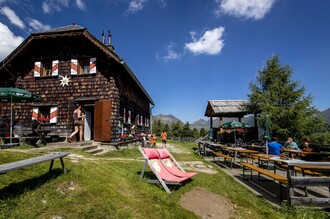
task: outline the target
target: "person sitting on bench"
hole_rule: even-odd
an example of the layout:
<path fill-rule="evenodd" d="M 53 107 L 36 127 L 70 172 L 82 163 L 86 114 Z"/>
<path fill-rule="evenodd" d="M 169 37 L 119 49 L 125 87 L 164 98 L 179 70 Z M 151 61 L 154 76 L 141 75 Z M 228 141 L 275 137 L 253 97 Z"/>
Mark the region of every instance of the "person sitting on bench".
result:
<path fill-rule="evenodd" d="M 31 133 L 27 136 L 39 136 L 39 133 L 38 135 L 37 130 L 40 130 L 40 124 L 38 120 L 34 119 L 33 121 L 32 119 L 31 129 L 32 127 L 32 133 Z"/>
<path fill-rule="evenodd" d="M 283 147 L 283 145 L 281 145 L 281 144 L 276 141 L 278 141 L 277 137 L 272 137 L 272 141 L 268 143 L 269 154 L 280 155 L 281 153 L 281 151 Z"/>

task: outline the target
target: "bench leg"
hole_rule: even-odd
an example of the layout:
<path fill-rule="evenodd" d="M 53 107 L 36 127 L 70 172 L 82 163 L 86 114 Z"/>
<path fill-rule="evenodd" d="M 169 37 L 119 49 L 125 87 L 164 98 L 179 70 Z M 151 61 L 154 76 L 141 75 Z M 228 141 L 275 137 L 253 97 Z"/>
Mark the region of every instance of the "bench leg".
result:
<path fill-rule="evenodd" d="M 63 159 L 61 156 L 60 160 L 62 168 L 64 173 L 66 174 L 66 170 Z"/>
<path fill-rule="evenodd" d="M 61 156 L 60 160 L 62 168 L 64 173 L 66 173 L 66 171 L 63 159 Z M 54 163 L 54 159 L 52 160 L 51 161 L 49 171 L 50 173 L 52 170 L 52 168 Z"/>
<path fill-rule="evenodd" d="M 282 193 L 282 185 L 283 184 L 279 183 L 279 199 L 280 205 L 282 202 L 282 198 L 283 200 Z"/>
<path fill-rule="evenodd" d="M 54 162 L 54 160 L 51 160 L 49 171 L 50 172 L 51 172 Z"/>
<path fill-rule="evenodd" d="M 243 180 L 247 180 L 245 178 L 245 171 L 250 170 L 250 177 L 249 181 L 252 181 L 252 170 L 251 170 L 247 168 L 242 167 L 243 173 Z"/>

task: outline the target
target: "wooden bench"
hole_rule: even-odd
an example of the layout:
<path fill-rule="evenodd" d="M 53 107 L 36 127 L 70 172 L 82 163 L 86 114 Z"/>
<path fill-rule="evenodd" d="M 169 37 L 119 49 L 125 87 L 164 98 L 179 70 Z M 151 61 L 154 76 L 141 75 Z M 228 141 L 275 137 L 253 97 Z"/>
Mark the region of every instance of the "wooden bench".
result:
<path fill-rule="evenodd" d="M 212 153 L 219 158 L 219 157 L 223 157 L 224 159 L 224 163 L 226 163 L 226 161 L 230 161 L 230 168 L 232 168 L 233 158 L 233 157 L 226 155 L 220 152 L 215 152 L 213 151 Z"/>
<path fill-rule="evenodd" d="M 321 173 L 306 169 L 303 169 L 297 166 L 294 167 L 295 172 L 301 172 L 303 176 L 308 175 L 316 176 L 320 176 L 321 174 Z M 288 165 L 282 164 L 281 163 L 281 167 L 285 168 L 286 170 L 288 167 Z"/>
<path fill-rule="evenodd" d="M 51 161 L 49 171 L 51 171 L 53 166 L 54 160 L 58 158 L 59 158 L 62 166 L 63 172 L 66 173 L 66 170 L 64 165 L 63 158 L 64 157 L 68 156 L 70 153 L 66 152 L 55 152 L 48 154 L 23 160 L 18 161 L 10 163 L 0 165 L 0 174 L 4 174 L 10 171 L 21 169 L 26 167 L 30 166 L 49 161 Z"/>
<path fill-rule="evenodd" d="M 252 172 L 253 170 L 257 172 L 258 172 L 258 180 L 260 180 L 260 174 L 262 174 L 275 180 L 279 182 L 279 197 L 280 203 L 282 200 L 282 186 L 283 184 L 286 185 L 288 184 L 288 179 L 285 177 L 274 173 L 262 168 L 256 166 L 252 164 L 246 163 L 241 163 L 241 164 L 243 171 L 243 180 L 245 180 L 245 172 L 246 170 L 250 170 L 251 172 L 250 179 L 252 182 Z"/>

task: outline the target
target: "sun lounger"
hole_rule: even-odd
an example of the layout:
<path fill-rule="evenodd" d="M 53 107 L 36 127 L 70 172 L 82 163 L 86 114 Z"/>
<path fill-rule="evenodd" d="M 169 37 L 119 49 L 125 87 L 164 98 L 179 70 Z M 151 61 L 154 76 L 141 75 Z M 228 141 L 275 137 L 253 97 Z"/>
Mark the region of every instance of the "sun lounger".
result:
<path fill-rule="evenodd" d="M 190 178 L 196 175 L 198 173 L 190 172 L 185 172 L 183 168 L 181 166 L 176 160 L 170 153 L 167 149 L 156 149 L 159 155 L 160 155 L 160 159 L 164 167 L 172 174 L 176 176 L 183 177 L 190 177 Z"/>
<path fill-rule="evenodd" d="M 181 183 L 189 179 L 191 179 L 191 176 L 181 176 L 181 177 L 174 175 L 166 169 L 160 158 L 160 156 L 156 149 L 152 148 L 145 148 L 139 147 L 139 149 L 141 153 L 145 159 L 145 162 L 140 176 L 142 180 L 143 178 L 145 173 L 146 167 L 147 164 L 156 176 L 158 180 L 148 180 L 149 183 L 160 183 L 163 187 L 167 193 L 171 193 L 167 185 L 181 185 Z"/>

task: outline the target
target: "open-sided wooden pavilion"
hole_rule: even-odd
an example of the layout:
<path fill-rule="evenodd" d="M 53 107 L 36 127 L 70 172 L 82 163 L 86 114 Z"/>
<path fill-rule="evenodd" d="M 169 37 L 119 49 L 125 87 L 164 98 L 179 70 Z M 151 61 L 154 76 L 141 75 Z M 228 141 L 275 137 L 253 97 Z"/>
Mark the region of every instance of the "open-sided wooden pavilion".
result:
<path fill-rule="evenodd" d="M 223 123 L 223 118 L 237 118 L 239 122 L 246 115 L 251 114 L 251 111 L 249 110 L 249 106 L 251 106 L 251 102 L 248 100 L 208 100 L 208 103 L 206 108 L 205 115 L 206 116 L 210 118 L 210 130 L 219 129 L 220 133 L 222 133 L 222 129 L 221 126 Z M 213 127 L 213 118 L 219 118 L 219 126 L 221 127 Z M 254 120 L 255 127 L 257 127 L 256 122 L 256 120 Z M 255 133 L 256 135 L 257 137 L 257 133 Z"/>

